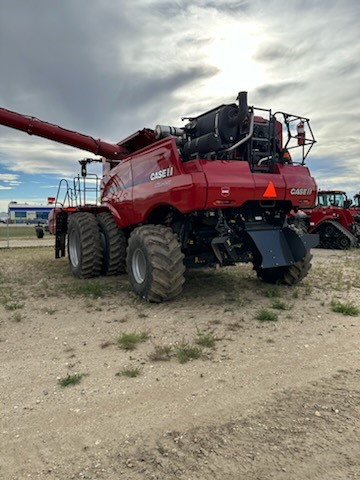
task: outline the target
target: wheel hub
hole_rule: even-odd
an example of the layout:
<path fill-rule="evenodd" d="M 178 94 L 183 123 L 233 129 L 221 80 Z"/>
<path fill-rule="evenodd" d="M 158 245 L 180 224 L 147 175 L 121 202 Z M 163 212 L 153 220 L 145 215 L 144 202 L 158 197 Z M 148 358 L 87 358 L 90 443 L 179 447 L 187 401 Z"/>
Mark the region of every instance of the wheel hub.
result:
<path fill-rule="evenodd" d="M 72 231 L 70 235 L 68 240 L 69 244 L 69 255 L 71 263 L 73 267 L 77 267 L 79 264 L 79 238 L 76 232 Z"/>
<path fill-rule="evenodd" d="M 132 268 L 133 274 L 135 281 L 139 284 L 143 283 L 146 277 L 146 272 L 147 268 L 145 255 L 144 254 L 142 250 L 138 249 L 137 248 L 133 255 L 132 262 Z"/>

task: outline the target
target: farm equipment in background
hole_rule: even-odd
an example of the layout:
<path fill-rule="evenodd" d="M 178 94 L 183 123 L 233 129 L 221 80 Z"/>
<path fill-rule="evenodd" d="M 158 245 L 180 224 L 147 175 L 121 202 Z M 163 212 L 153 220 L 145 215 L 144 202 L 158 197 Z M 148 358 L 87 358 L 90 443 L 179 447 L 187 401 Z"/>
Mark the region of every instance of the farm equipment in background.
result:
<path fill-rule="evenodd" d="M 247 105 L 247 92 L 240 92 L 235 103 L 221 105 L 197 116 L 186 118 L 187 123 L 179 127 L 157 125 L 155 129 L 143 128 L 115 145 L 29 117 L 0 108 L 0 124 L 101 155 L 101 159 L 85 159 L 81 161 L 81 172 L 71 185 L 65 180 L 61 181 L 55 207 L 49 217 L 49 229 L 55 236 L 55 257 L 64 257 L 67 248 L 71 273 L 81 278 L 118 274 L 127 271 L 130 283 L 135 293 L 148 301 L 159 302 L 176 297 L 183 289 L 185 267 L 224 266 L 250 261 L 259 278 L 266 282 L 294 285 L 305 277 L 311 266 L 310 248 L 317 245 L 319 236 L 296 231 L 287 224 L 287 216 L 293 208 L 313 207 L 316 199 L 317 186 L 304 161 L 315 142 L 308 118 Z M 101 160 L 103 171 L 102 179 L 87 173 L 88 163 Z"/>
<path fill-rule="evenodd" d="M 355 194 L 353 198 L 354 200 L 353 204 L 351 205 L 350 210 L 354 217 L 356 221 L 356 222 L 360 224 L 360 193 L 356 194 Z"/>
<path fill-rule="evenodd" d="M 295 217 L 306 225 L 308 233 L 318 233 L 320 241 L 319 248 L 342 249 L 346 249 L 356 247 L 360 240 L 360 225 L 356 220 L 350 208 L 352 202 L 347 197 L 345 192 L 338 190 L 319 190 L 317 197 L 317 205 L 311 209 L 304 209 L 301 213 L 301 219 L 298 213 Z"/>
<path fill-rule="evenodd" d="M 44 237 L 45 232 L 49 232 L 49 228 L 47 223 L 42 222 L 38 222 L 36 226 L 35 224 L 35 231 L 36 237 L 40 239 Z"/>
<path fill-rule="evenodd" d="M 36 237 L 40 239 L 44 237 L 44 231 L 45 233 L 44 225 L 39 222 L 38 223 L 35 227 L 35 229 Z"/>

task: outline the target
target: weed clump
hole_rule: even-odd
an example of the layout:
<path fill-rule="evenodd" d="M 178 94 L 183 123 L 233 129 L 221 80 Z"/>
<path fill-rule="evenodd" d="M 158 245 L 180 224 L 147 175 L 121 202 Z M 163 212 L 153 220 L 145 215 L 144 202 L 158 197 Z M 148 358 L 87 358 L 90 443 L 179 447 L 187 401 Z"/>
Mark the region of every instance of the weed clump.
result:
<path fill-rule="evenodd" d="M 130 378 L 134 378 L 140 375 L 141 371 L 142 370 L 138 367 L 127 367 L 120 371 L 121 372 L 116 373 L 116 376 L 124 376 Z"/>
<path fill-rule="evenodd" d="M 335 312 L 344 314 L 342 315 L 353 316 L 358 316 L 360 312 L 360 309 L 354 305 L 350 302 L 346 303 L 343 303 L 338 300 L 332 300 L 331 305 L 331 310 Z"/>
<path fill-rule="evenodd" d="M 58 378 L 58 383 L 59 383 L 61 387 L 66 387 L 71 385 L 75 385 L 79 383 L 80 383 L 81 379 L 87 374 L 76 374 L 72 375 L 68 375 L 59 379 Z"/>
<path fill-rule="evenodd" d="M 272 312 L 266 309 L 263 309 L 259 311 L 255 318 L 260 321 L 264 322 L 269 321 L 277 321 L 278 319 L 278 315 L 274 312 Z"/>
<path fill-rule="evenodd" d="M 194 359 L 199 359 L 202 355 L 202 349 L 199 347 L 191 345 L 186 343 L 181 343 L 176 349 L 176 356 L 179 362 L 179 363 L 183 364 L 188 362 Z"/>
<path fill-rule="evenodd" d="M 276 285 L 271 287 L 266 290 L 266 295 L 269 299 L 270 298 L 280 297 L 280 291 L 279 286 Z"/>
<path fill-rule="evenodd" d="M 20 303 L 16 301 L 8 301 L 10 302 L 5 302 L 4 305 L 5 309 L 9 311 L 12 311 L 24 308 L 24 304 Z"/>
<path fill-rule="evenodd" d="M 107 289 L 105 284 L 96 279 L 89 279 L 85 282 L 81 281 L 77 281 L 77 279 L 73 279 L 73 281 L 63 286 L 64 293 L 72 297 L 81 296 L 89 298 L 100 298 L 105 296 L 107 292 Z"/>
<path fill-rule="evenodd" d="M 216 339 L 213 334 L 199 331 L 198 330 L 197 335 L 196 344 L 207 348 L 214 348 L 215 346 Z"/>
<path fill-rule="evenodd" d="M 120 336 L 117 340 L 118 347 L 124 350 L 133 350 L 136 348 L 137 344 L 143 342 L 148 339 L 148 334 L 145 332 L 142 332 L 138 333 L 125 333 Z"/>
<path fill-rule="evenodd" d="M 292 308 L 291 306 L 286 304 L 286 303 L 281 301 L 277 299 L 278 300 L 273 301 L 271 308 L 279 310 L 284 310 L 282 311 L 288 310 Z"/>

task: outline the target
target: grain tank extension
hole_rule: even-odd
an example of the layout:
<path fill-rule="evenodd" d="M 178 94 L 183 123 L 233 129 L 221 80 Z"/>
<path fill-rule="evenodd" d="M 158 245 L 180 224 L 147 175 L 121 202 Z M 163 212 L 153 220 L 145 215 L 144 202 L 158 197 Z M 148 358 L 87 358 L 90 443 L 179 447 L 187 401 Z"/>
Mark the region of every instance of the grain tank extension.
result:
<path fill-rule="evenodd" d="M 247 92 L 240 92 L 235 103 L 223 104 L 197 116 L 188 117 L 182 126 L 157 125 L 154 129 L 145 128 L 114 144 L 109 143 L 4 109 L 0 109 L 0 124 L 91 152 L 102 158 L 81 160 L 81 179 L 86 179 L 88 162 L 101 161 L 103 168 L 99 201 L 88 202 L 79 181 L 66 188 L 65 200 L 59 196 L 49 224 L 55 236 L 56 257 L 64 256 L 67 250 L 70 268 L 74 275 L 81 278 L 127 273 L 134 292 L 148 301 L 161 302 L 178 296 L 182 292 L 185 268 L 234 265 L 240 262 L 251 262 L 258 277 L 265 282 L 293 285 L 306 277 L 311 265 L 310 249 L 318 244 L 318 236 L 297 231 L 286 219 L 294 208 L 312 207 L 315 203 L 317 186 L 304 162 L 315 141 L 308 118 L 247 105 Z M 300 159 L 295 159 L 296 148 Z"/>

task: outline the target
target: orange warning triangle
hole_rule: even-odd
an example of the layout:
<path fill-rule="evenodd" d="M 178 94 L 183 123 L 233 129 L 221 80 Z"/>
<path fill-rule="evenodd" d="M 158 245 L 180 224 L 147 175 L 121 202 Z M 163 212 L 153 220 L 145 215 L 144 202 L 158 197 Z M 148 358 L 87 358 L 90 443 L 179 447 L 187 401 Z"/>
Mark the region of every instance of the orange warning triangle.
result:
<path fill-rule="evenodd" d="M 273 181 L 269 181 L 268 185 L 263 195 L 263 197 L 267 197 L 267 198 L 271 197 L 272 198 L 277 197 L 277 194 L 274 186 L 272 182 Z"/>

